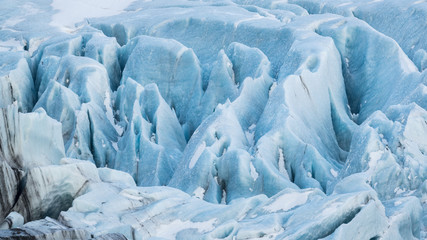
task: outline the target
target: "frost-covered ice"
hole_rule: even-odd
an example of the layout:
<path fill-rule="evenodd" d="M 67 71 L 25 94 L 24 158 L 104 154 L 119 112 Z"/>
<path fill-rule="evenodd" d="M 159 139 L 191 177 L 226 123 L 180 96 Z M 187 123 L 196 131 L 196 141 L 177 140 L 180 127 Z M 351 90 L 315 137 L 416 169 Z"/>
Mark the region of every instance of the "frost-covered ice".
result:
<path fill-rule="evenodd" d="M 0 212 L 1 239 L 32 237 L 41 239 L 304 239 L 427 239 L 427 41 L 427 2 L 415 0 L 401 1 L 303 0 L 281 1 L 234 0 L 214 1 L 152 1 L 134 0 L 38 1 L 2 2 L 0 21 Z"/>

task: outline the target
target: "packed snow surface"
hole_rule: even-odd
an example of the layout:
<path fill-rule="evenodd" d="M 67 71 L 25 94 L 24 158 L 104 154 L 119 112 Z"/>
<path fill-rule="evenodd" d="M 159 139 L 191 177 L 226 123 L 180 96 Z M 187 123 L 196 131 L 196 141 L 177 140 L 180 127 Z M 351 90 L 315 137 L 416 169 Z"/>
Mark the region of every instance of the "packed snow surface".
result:
<path fill-rule="evenodd" d="M 317 239 L 427 239 L 427 37 L 427 2 L 416 0 L 338 0 L 226 0 L 220 1 L 64 0 L 2 1 L 0 8 L 0 227 L 0 239 Z"/>
<path fill-rule="evenodd" d="M 61 28 L 66 31 L 67 28 L 73 30 L 76 23 L 83 21 L 89 18 L 110 16 L 118 14 L 124 12 L 123 10 L 131 4 L 135 0 L 123 0 L 119 1 L 111 0 L 92 0 L 88 1 L 82 0 L 69 1 L 65 0 L 53 0 L 51 4 L 54 12 L 56 12 L 52 17 L 50 24 Z"/>

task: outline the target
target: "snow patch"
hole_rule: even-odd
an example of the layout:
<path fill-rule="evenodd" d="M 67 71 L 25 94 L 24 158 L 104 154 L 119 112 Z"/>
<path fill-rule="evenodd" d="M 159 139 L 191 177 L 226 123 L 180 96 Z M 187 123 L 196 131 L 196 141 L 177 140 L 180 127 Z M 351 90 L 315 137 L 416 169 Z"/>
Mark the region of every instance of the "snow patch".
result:
<path fill-rule="evenodd" d="M 134 189 L 124 189 L 124 190 L 120 192 L 120 195 L 127 198 L 131 200 L 136 200 L 138 201 L 143 200 L 143 197 L 139 196 L 139 192 Z"/>
<path fill-rule="evenodd" d="M 369 153 L 369 157 L 370 159 L 369 164 L 369 168 L 375 168 L 375 166 L 376 166 L 379 159 L 381 159 L 381 157 L 384 152 L 384 151 L 381 150 L 379 151 Z"/>
<path fill-rule="evenodd" d="M 199 145 L 196 150 L 191 159 L 189 164 L 189 168 L 192 169 L 195 165 L 197 161 L 200 157 L 204 151 L 206 147 L 206 142 L 203 141 L 202 144 Z"/>
<path fill-rule="evenodd" d="M 58 10 L 56 14 L 52 16 L 52 21 L 50 25 L 57 27 L 67 32 L 74 29 L 76 23 L 81 22 L 88 18 L 92 18 L 110 16 L 117 15 L 123 12 L 134 0 L 123 0 L 119 1 L 113 0 L 76 0 L 72 1 L 66 0 L 53 0 L 51 5 L 54 10 Z"/>
<path fill-rule="evenodd" d="M 185 229 L 197 229 L 199 233 L 205 233 L 211 231 L 215 228 L 215 224 L 217 220 L 216 218 L 203 222 L 202 222 L 183 221 L 179 219 L 173 221 L 168 224 L 160 225 L 156 230 L 155 238 L 156 237 L 167 239 L 176 239 L 176 234 Z"/>
<path fill-rule="evenodd" d="M 13 51 L 22 50 L 23 48 L 21 42 L 15 39 L 10 39 L 6 41 L 0 41 L 0 51 Z"/>
<path fill-rule="evenodd" d="M 402 193 L 406 191 L 398 187 L 396 188 L 395 188 L 394 192 L 397 196 L 398 195 Z"/>
<path fill-rule="evenodd" d="M 330 172 L 332 175 L 332 176 L 336 178 L 338 176 L 338 172 L 331 168 L 330 171 Z"/>
<path fill-rule="evenodd" d="M 295 207 L 306 203 L 308 199 L 308 197 L 311 192 L 301 192 L 303 193 L 297 192 L 292 192 L 294 193 L 284 194 L 275 199 L 274 202 L 268 205 L 263 207 L 263 209 L 270 212 L 285 211 L 289 210 Z"/>
<path fill-rule="evenodd" d="M 194 189 L 193 196 L 197 198 L 202 199 L 204 198 L 204 194 L 206 190 L 204 188 L 200 187 L 198 187 L 195 191 Z"/>
<path fill-rule="evenodd" d="M 245 135 L 249 145 L 252 146 L 254 143 L 254 132 L 246 131 L 245 130 Z"/>
<path fill-rule="evenodd" d="M 287 177 L 289 180 L 289 176 L 287 171 L 285 167 L 285 160 L 284 156 L 283 151 L 280 147 L 279 149 L 279 157 L 278 164 L 279 172 L 283 175 Z"/>
<path fill-rule="evenodd" d="M 252 162 L 250 162 L 250 174 L 253 180 L 256 181 L 259 175 L 256 170 Z"/>
<path fill-rule="evenodd" d="M 246 22 L 257 20 L 262 19 L 263 17 L 257 14 L 256 16 L 255 14 L 255 17 L 243 19 L 239 20 L 234 23 L 234 28 L 236 29 L 241 23 Z"/>
<path fill-rule="evenodd" d="M 272 93 L 277 86 L 277 82 L 273 82 L 273 83 L 270 88 L 269 92 L 269 96 L 271 96 Z"/>

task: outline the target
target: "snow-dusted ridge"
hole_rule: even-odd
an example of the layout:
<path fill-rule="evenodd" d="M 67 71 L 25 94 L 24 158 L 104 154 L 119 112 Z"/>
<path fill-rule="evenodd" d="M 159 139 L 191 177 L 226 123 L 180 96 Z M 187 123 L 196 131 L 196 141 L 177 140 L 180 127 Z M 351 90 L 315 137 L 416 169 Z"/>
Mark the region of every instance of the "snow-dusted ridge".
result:
<path fill-rule="evenodd" d="M 0 218 L 0 239 L 17 239 L 26 237 L 42 239 L 381 239 L 422 239 L 427 237 L 427 78 L 426 29 L 427 2 L 410 0 L 406 6 L 396 1 L 319 1 L 315 0 L 265 1 L 92 1 L 68 2 L 55 0 L 51 3 L 25 2 L 26 14 L 12 3 L 5 4 L 6 13 L 0 20 Z"/>

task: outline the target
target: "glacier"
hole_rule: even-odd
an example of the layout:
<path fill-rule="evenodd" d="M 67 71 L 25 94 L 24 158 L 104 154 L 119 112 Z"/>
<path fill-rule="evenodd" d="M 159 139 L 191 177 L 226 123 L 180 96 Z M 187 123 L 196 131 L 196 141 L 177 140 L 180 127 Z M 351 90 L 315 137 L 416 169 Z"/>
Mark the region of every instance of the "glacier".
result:
<path fill-rule="evenodd" d="M 154 0 L 98 1 L 28 0 L 1 2 L 0 23 L 0 239 L 331 239 L 427 239 L 427 3 L 423 0 L 338 0 L 222 0 L 218 1 Z"/>

